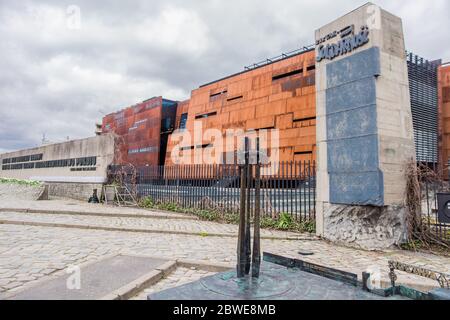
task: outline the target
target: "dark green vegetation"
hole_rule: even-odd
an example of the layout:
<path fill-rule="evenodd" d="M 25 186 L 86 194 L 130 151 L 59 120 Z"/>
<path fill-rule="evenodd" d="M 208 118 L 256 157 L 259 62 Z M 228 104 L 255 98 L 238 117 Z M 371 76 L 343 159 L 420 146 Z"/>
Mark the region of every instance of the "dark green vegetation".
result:
<path fill-rule="evenodd" d="M 157 203 L 150 197 L 144 197 L 139 203 L 140 207 L 150 209 L 156 209 L 193 215 L 204 221 L 211 221 L 232 224 L 239 224 L 239 215 L 232 212 L 227 212 L 213 208 L 211 209 L 188 208 L 184 208 L 175 203 Z M 315 225 L 314 221 L 306 221 L 298 222 L 290 215 L 286 213 L 282 213 L 274 217 L 261 217 L 261 226 L 262 228 L 303 233 L 315 233 Z"/>

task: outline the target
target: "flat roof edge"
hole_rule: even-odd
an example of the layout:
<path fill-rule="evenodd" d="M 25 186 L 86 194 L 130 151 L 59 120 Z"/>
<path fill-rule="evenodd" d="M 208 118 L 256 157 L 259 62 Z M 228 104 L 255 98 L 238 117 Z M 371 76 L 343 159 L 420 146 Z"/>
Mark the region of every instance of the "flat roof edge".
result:
<path fill-rule="evenodd" d="M 250 69 L 239 72 L 219 79 L 199 86 L 199 88 L 203 88 L 210 85 L 230 78 L 249 72 L 259 69 L 278 62 L 283 61 L 290 58 L 310 52 L 315 50 L 315 47 L 313 47 L 308 49 L 292 55 L 288 56 L 285 57 L 278 60 L 275 60 L 269 63 Z"/>

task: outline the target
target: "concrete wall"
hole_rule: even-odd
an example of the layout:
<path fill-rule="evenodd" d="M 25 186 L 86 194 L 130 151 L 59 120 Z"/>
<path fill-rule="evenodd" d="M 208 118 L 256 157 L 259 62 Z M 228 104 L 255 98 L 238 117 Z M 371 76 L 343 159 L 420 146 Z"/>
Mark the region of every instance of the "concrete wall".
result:
<path fill-rule="evenodd" d="M 405 51 L 401 19 L 369 3 L 346 15 L 316 31 L 316 40 L 324 39 L 319 45 L 332 45 L 342 39 L 339 34 L 330 39 L 327 35 L 353 25 L 356 35 L 363 27 L 368 27 L 369 33 L 367 42 L 351 51 L 330 59 L 324 59 L 316 64 L 318 170 L 317 201 L 317 233 L 333 241 L 370 249 L 385 248 L 401 242 L 404 237 L 404 204 L 406 183 L 405 168 L 407 163 L 415 158 L 412 122 Z"/>
<path fill-rule="evenodd" d="M 92 196 L 94 188 L 98 190 L 99 198 L 102 192 L 102 188 L 103 184 L 81 183 L 48 183 L 49 196 L 69 198 L 84 201 L 86 201 Z"/>
<path fill-rule="evenodd" d="M 50 196 L 66 196 L 86 200 L 87 195 L 92 195 L 93 185 L 101 190 L 101 185 L 106 182 L 108 165 L 113 164 L 114 156 L 115 137 L 110 134 L 106 135 L 98 136 L 85 139 L 71 141 L 18 151 L 4 154 L 0 154 L 0 177 L 36 180 L 45 182 L 50 185 L 49 192 Z M 28 165 L 33 164 L 35 168 L 25 169 L 3 170 L 9 164 L 3 164 L 4 160 L 12 158 L 42 154 L 42 159 L 17 162 L 13 163 L 19 165 L 26 164 Z M 43 163 L 47 161 L 63 160 L 74 159 L 74 162 L 65 163 L 63 167 L 60 162 L 58 166 L 49 168 L 36 168 L 37 163 Z M 75 159 L 84 158 L 87 157 L 96 157 L 96 161 L 95 165 L 78 163 Z"/>

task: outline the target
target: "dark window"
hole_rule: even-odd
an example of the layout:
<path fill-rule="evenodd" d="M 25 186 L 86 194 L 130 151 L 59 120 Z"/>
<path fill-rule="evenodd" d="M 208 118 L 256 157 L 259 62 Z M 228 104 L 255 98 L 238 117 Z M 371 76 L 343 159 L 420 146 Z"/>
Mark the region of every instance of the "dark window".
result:
<path fill-rule="evenodd" d="M 169 131 L 173 129 L 172 123 L 172 119 L 169 117 L 164 119 L 163 118 L 161 128 L 161 132 L 165 132 Z"/>
<path fill-rule="evenodd" d="M 296 152 L 293 154 L 298 155 L 305 155 L 312 154 L 312 151 L 306 151 L 304 152 Z"/>
<path fill-rule="evenodd" d="M 186 125 L 188 116 L 188 113 L 185 113 L 181 115 L 179 129 L 186 129 Z"/>
<path fill-rule="evenodd" d="M 296 70 L 286 73 L 274 76 L 273 77 L 272 79 L 273 81 L 288 77 L 299 74 L 303 73 L 303 69 L 299 69 L 297 70 Z"/>
<path fill-rule="evenodd" d="M 276 128 L 273 126 L 270 127 L 266 127 L 262 128 L 254 129 L 254 131 L 258 132 L 262 130 L 272 130 Z"/>
<path fill-rule="evenodd" d="M 210 95 L 210 98 L 216 97 L 227 93 L 227 90 L 224 90 L 224 91 L 213 94 Z"/>
<path fill-rule="evenodd" d="M 307 71 L 310 71 L 315 70 L 316 66 L 315 68 L 315 65 L 314 65 L 307 67 Z"/>
<path fill-rule="evenodd" d="M 197 145 L 198 150 L 199 148 L 203 148 L 201 149 L 212 147 L 212 144 L 204 144 L 202 145 Z"/>
<path fill-rule="evenodd" d="M 308 118 L 294 119 L 293 122 L 301 122 L 305 121 L 314 120 L 317 118 L 315 117 L 310 117 Z"/>
<path fill-rule="evenodd" d="M 206 118 L 217 115 L 217 112 L 212 112 L 210 113 L 198 115 L 194 118 L 197 119 L 201 119 Z"/>
<path fill-rule="evenodd" d="M 34 154 L 36 155 L 31 155 L 31 161 L 38 161 L 42 160 L 43 156 L 43 154 Z"/>
<path fill-rule="evenodd" d="M 242 99 L 243 98 L 242 94 L 241 96 L 234 97 L 227 99 L 228 103 L 230 101 L 239 100 L 237 99 Z"/>

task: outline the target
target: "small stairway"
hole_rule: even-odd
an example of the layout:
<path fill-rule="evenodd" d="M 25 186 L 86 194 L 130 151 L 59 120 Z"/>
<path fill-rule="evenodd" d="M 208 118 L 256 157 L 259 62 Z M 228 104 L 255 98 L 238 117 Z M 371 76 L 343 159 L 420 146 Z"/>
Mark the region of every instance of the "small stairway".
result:
<path fill-rule="evenodd" d="M 105 204 L 113 204 L 122 207 L 137 207 L 138 205 L 137 199 L 133 196 L 129 189 L 126 185 L 121 186 L 113 185 L 107 185 L 103 187 L 103 192 L 104 196 Z"/>

